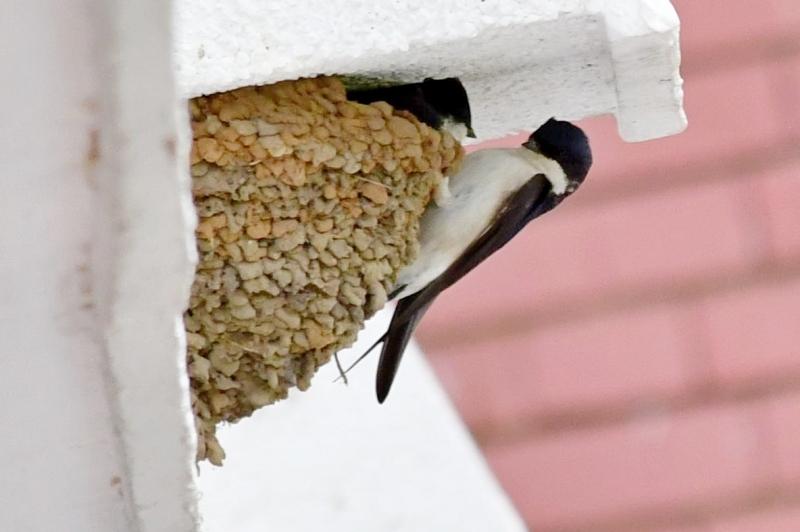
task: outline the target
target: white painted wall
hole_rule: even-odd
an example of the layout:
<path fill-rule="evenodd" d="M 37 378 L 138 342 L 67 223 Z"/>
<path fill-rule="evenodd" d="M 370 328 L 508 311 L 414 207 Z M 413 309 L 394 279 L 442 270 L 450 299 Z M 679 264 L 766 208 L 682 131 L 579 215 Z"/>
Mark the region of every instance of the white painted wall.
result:
<path fill-rule="evenodd" d="M 192 273 L 190 199 L 186 168 L 186 143 L 176 141 L 178 101 L 173 84 L 169 5 L 155 0 L 134 3 L 63 0 L 0 3 L 0 130 L 4 193 L 0 195 L 0 313 L 3 374 L 0 452 L 4 458 L 0 497 L 0 529 L 23 532 L 191 531 L 195 529 L 193 479 L 182 331 L 178 329 Z"/>
<path fill-rule="evenodd" d="M 126 512 L 130 502 L 125 491 L 126 469 L 118 437 L 114 434 L 113 409 L 106 393 L 107 360 L 95 322 L 90 271 L 92 239 L 93 199 L 90 148 L 98 117 L 90 110 L 99 85 L 91 56 L 92 27 L 86 6 L 79 1 L 0 2 L 0 70 L 4 73 L 0 91 L 0 129 L 4 192 L 0 196 L 0 241 L 4 250 L 0 259 L 0 349 L 4 382 L 0 388 L 3 470 L 0 486 L 0 517 L 3 529 L 19 531 L 75 530 L 118 531 L 129 530 Z"/>

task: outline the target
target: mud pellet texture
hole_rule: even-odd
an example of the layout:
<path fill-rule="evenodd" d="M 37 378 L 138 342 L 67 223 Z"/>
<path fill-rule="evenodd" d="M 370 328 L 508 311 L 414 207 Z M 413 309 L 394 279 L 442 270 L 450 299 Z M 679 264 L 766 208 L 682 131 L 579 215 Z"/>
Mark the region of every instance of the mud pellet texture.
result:
<path fill-rule="evenodd" d="M 191 172 L 199 223 L 196 234 L 200 258 L 185 320 L 188 337 L 188 365 L 198 438 L 198 459 L 221 465 L 225 454 L 214 433 L 218 423 L 237 421 L 259 408 L 286 397 L 290 388 L 308 389 L 315 371 L 339 350 L 352 345 L 365 320 L 384 305 L 396 272 L 417 257 L 418 220 L 444 175 L 455 173 L 464 152 L 449 134 L 433 130 L 405 112 L 397 112 L 385 103 L 366 105 L 347 101 L 343 85 L 336 78 L 314 78 L 241 89 L 190 100 L 193 137 Z"/>

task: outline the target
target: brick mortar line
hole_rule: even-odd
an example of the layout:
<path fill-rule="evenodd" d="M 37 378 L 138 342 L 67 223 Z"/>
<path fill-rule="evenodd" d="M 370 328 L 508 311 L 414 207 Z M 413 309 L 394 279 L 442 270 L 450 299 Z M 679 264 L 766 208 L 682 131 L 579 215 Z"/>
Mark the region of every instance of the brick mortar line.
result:
<path fill-rule="evenodd" d="M 800 54 L 800 25 L 796 28 L 774 33 L 754 39 L 716 44 L 709 46 L 702 46 L 698 49 L 692 50 L 682 49 L 683 60 L 681 66 L 683 76 L 699 74 L 706 75 L 748 66 L 759 63 L 773 64 L 793 59 Z"/>
<path fill-rule="evenodd" d="M 667 528 L 701 526 L 706 526 L 719 521 L 744 517 L 760 511 L 787 509 L 800 506 L 800 485 L 795 484 L 789 485 L 775 484 L 757 488 L 749 492 L 722 499 L 711 499 L 694 503 L 677 508 L 669 508 L 648 512 L 638 512 L 630 516 L 607 519 L 603 523 L 583 525 L 576 527 L 535 528 L 536 532 L 657 532 Z"/>
<path fill-rule="evenodd" d="M 606 182 L 598 186 L 590 196 L 577 195 L 573 202 L 573 208 L 577 211 L 679 189 L 717 183 L 750 179 L 757 181 L 763 178 L 753 175 L 791 167 L 800 161 L 800 136 L 787 138 L 784 142 L 755 148 L 745 153 L 694 161 L 688 161 L 682 164 L 658 166 L 637 172 L 620 172 L 613 182 Z M 665 176 L 665 179 L 651 180 L 636 179 L 643 174 L 654 174 Z"/>
<path fill-rule="evenodd" d="M 469 428 L 480 447 L 494 446 L 499 447 L 516 444 L 526 440 L 552 438 L 571 433 L 626 426 L 636 422 L 648 420 L 654 417 L 646 412 L 646 407 L 657 407 L 660 415 L 665 410 L 670 417 L 704 408 L 733 405 L 746 406 L 751 403 L 773 399 L 800 391 L 800 369 L 792 373 L 785 372 L 777 377 L 723 385 L 715 382 L 705 382 L 670 395 L 662 394 L 626 399 L 601 406 L 591 405 L 579 408 L 566 409 L 548 414 L 536 414 L 504 423 L 487 423 Z"/>
<path fill-rule="evenodd" d="M 465 346 L 503 337 L 527 334 L 560 325 L 585 321 L 600 316 L 668 304 L 683 304 L 744 289 L 785 283 L 800 277 L 800 256 L 784 259 L 775 259 L 763 261 L 733 270 L 721 271 L 705 276 L 623 288 L 618 290 L 568 296 L 540 307 L 524 309 L 516 308 L 511 312 L 494 316 L 481 322 L 447 327 L 432 335 L 423 344 L 424 351 L 435 352 L 437 348 Z"/>

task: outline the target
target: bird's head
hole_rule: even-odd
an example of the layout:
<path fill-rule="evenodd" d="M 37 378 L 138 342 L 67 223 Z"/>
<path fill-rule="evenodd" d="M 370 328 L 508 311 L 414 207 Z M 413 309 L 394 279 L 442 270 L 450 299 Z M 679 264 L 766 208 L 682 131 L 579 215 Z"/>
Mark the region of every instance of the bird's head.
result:
<path fill-rule="evenodd" d="M 567 179 L 567 187 L 564 196 L 571 194 L 583 183 L 592 163 L 592 155 L 587 136 L 580 128 L 568 122 L 556 120 L 552 118 L 533 132 L 523 146 L 556 162 L 561 166 Z"/>
<path fill-rule="evenodd" d="M 427 103 L 441 116 L 443 124 L 440 128 L 448 130 L 460 143 L 465 137 L 476 138 L 475 134 L 472 129 L 471 114 L 467 93 L 461 81 L 457 78 L 436 79 L 426 78 L 422 83 L 422 92 Z"/>

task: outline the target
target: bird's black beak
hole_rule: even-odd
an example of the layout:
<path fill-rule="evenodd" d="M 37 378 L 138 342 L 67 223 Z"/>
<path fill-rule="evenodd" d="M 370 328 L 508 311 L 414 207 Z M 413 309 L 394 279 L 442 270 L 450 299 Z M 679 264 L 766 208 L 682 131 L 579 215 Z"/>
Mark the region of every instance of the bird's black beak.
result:
<path fill-rule="evenodd" d="M 535 217 L 540 216 L 552 210 L 560 204 L 566 196 L 562 194 L 562 195 L 555 194 L 551 189 L 545 197 L 537 206 L 535 210 Z"/>
<path fill-rule="evenodd" d="M 534 141 L 533 136 L 531 136 L 526 142 L 522 144 L 522 146 L 528 149 L 537 153 L 539 153 L 539 147 L 535 140 Z"/>
<path fill-rule="evenodd" d="M 471 126 L 468 126 L 466 136 L 470 138 L 476 139 L 477 137 L 473 130 Z"/>

